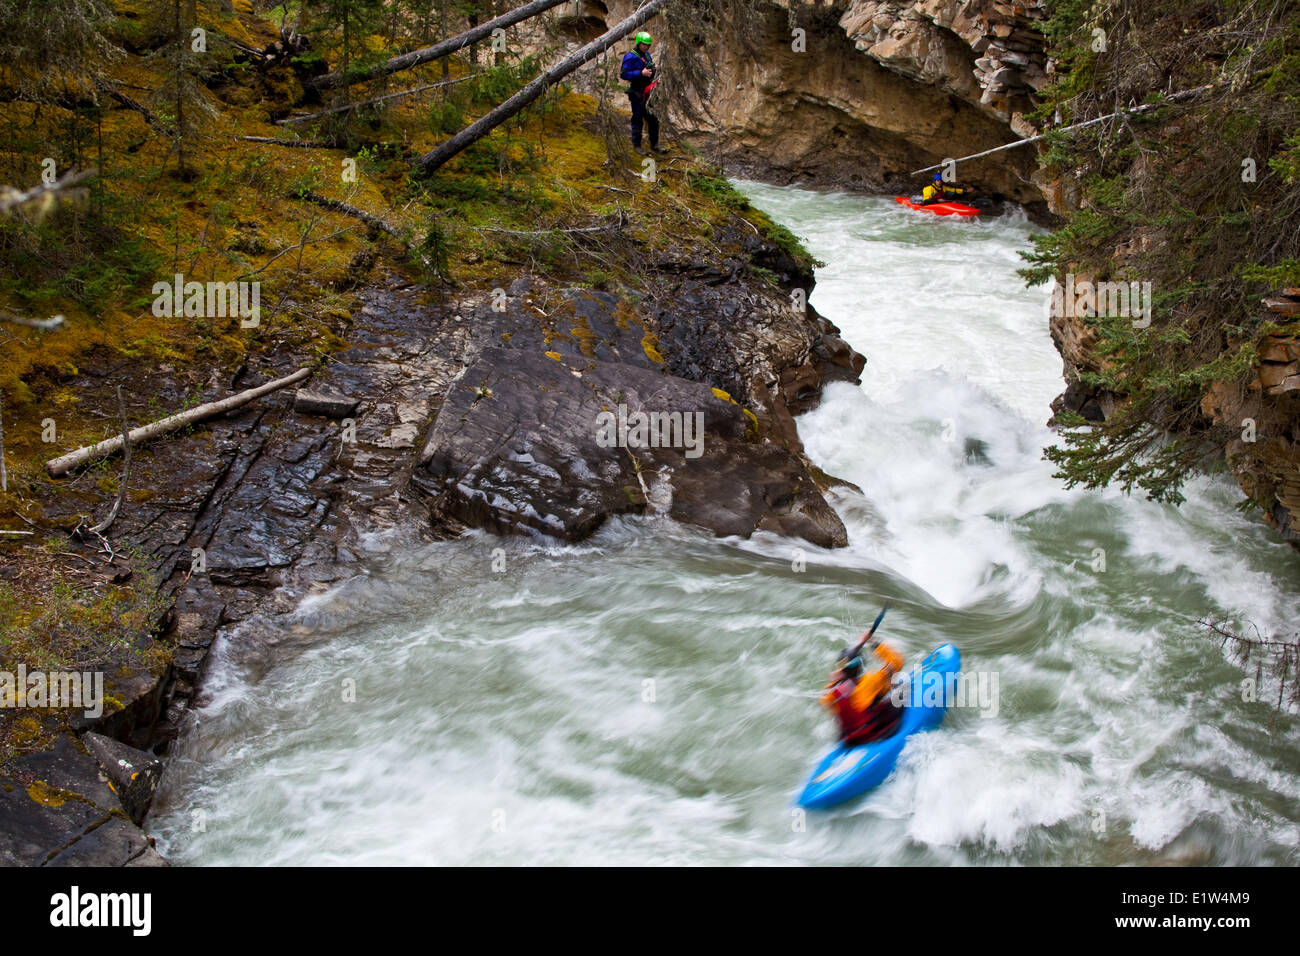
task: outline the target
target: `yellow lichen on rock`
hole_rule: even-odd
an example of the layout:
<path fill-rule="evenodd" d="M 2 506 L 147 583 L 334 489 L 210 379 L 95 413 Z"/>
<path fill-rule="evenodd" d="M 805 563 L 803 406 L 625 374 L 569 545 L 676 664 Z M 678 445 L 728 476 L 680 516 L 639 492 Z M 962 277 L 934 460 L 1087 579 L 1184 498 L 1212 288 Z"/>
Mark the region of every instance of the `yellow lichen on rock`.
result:
<path fill-rule="evenodd" d="M 648 358 L 652 361 L 658 364 L 664 364 L 665 360 L 658 350 L 657 346 L 658 344 L 657 336 L 652 332 L 646 331 L 641 340 L 643 350 Z"/>
<path fill-rule="evenodd" d="M 65 803 L 67 798 L 64 791 L 54 787 L 41 780 L 37 780 L 27 787 L 27 794 L 33 801 L 52 808 L 61 806 Z"/>

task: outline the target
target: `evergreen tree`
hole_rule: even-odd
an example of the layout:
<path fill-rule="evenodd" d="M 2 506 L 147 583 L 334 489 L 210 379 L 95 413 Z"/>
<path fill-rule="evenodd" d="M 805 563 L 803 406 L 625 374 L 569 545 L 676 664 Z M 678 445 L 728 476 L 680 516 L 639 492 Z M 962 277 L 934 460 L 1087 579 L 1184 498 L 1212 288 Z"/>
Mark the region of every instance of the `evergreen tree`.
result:
<path fill-rule="evenodd" d="M 382 31 L 385 8 L 384 0 L 303 0 L 304 16 L 311 14 L 316 23 L 315 31 L 327 33 L 332 42 L 326 44 L 326 50 L 337 55 L 340 69 L 346 73 L 353 65 L 361 65 L 374 58 L 365 45 L 366 37 Z"/>
<path fill-rule="evenodd" d="M 214 69 L 207 48 L 208 40 L 206 28 L 199 22 L 197 0 L 157 0 L 154 10 L 156 32 L 161 35 L 162 42 L 151 58 L 161 63 L 165 82 L 153 95 L 160 112 L 169 112 L 177 158 L 177 172 L 183 179 L 190 175 L 186 157 L 203 133 L 209 120 L 216 112 L 207 94 L 205 80 Z"/>
<path fill-rule="evenodd" d="M 111 14 L 100 0 L 46 0 L 40 4 L 24 0 L 0 0 L 0 101 L 8 128 L 7 143 L 18 144 L 21 131 L 27 127 L 26 112 L 9 106 L 14 103 L 34 103 L 61 106 L 72 111 L 72 121 L 62 133 L 38 130 L 45 142 L 68 141 L 67 165 L 79 160 L 80 149 L 87 132 L 85 120 L 98 120 L 98 85 L 104 81 L 108 67 L 122 55 L 120 50 L 104 36 L 104 28 Z M 30 150 L 16 149 L 6 152 L 3 178 L 27 183 L 40 171 L 33 167 L 43 157 Z"/>

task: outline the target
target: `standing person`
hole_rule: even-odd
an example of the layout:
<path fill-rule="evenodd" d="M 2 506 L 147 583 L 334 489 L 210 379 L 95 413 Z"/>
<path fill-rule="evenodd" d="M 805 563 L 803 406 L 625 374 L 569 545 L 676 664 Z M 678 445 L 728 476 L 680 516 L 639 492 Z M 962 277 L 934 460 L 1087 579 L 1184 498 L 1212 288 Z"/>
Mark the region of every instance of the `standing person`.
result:
<path fill-rule="evenodd" d="M 641 31 L 634 37 L 634 50 L 625 54 L 621 69 L 621 78 L 629 83 L 628 94 L 632 109 L 631 136 L 634 149 L 640 154 L 645 155 L 642 145 L 643 122 L 648 129 L 650 148 L 653 153 L 660 154 L 666 151 L 659 148 L 659 119 L 647 109 L 647 98 L 656 81 L 656 71 L 650 51 L 653 37 L 647 32 Z"/>

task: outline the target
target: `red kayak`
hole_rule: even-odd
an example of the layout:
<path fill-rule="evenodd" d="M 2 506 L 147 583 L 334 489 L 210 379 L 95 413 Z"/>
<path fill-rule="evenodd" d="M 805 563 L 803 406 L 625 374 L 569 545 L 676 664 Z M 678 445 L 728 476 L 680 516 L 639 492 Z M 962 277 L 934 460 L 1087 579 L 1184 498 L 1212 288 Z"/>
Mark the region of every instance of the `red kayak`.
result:
<path fill-rule="evenodd" d="M 980 209 L 960 203 L 951 201 L 939 203 L 927 204 L 920 203 L 903 196 L 896 196 L 896 202 L 911 209 L 929 212 L 936 215 L 943 216 L 954 215 L 964 217 L 978 216 Z"/>

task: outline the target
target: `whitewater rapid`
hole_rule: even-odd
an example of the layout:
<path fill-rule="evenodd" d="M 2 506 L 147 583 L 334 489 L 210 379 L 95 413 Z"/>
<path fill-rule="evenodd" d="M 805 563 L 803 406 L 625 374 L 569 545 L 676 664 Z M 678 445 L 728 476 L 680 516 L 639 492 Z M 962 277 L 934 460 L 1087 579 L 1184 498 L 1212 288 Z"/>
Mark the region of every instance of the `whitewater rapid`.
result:
<path fill-rule="evenodd" d="M 1300 862 L 1300 790 L 1295 718 L 1241 698 L 1241 671 L 1193 624 L 1196 617 L 1234 618 L 1289 635 L 1300 615 L 1300 569 L 1291 553 L 1259 522 L 1233 509 L 1241 494 L 1224 479 L 1194 479 L 1181 510 L 1111 492 L 1066 491 L 1042 458 L 1050 400 L 1061 390 L 1061 364 L 1046 331 L 1047 290 L 1026 288 L 1015 273 L 1032 227 L 1020 216 L 956 223 L 904 210 L 893 201 L 739 183 L 754 203 L 794 230 L 823 262 L 811 301 L 868 360 L 861 387 L 835 383 L 798 428 L 813 462 L 863 489 L 834 495 L 851 544 L 833 552 L 763 534 L 724 540 L 656 518 L 615 520 L 580 547 L 473 534 L 417 549 L 375 539 L 365 575 L 303 602 L 295 623 L 317 640 L 256 679 L 217 660 L 210 700 L 179 744 L 148 826 L 169 860 L 195 864 L 537 863 L 1290 864 Z M 964 668 L 998 675 L 997 708 L 954 710 L 941 729 L 912 740 L 894 777 L 862 801 L 836 813 L 803 815 L 790 801 L 834 735 L 815 698 L 838 646 L 865 628 L 886 597 L 893 602 L 882 633 L 913 662 L 945 639 L 962 649 Z M 506 573 L 491 571 L 496 548 L 505 548 Z"/>

